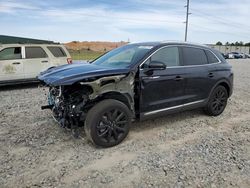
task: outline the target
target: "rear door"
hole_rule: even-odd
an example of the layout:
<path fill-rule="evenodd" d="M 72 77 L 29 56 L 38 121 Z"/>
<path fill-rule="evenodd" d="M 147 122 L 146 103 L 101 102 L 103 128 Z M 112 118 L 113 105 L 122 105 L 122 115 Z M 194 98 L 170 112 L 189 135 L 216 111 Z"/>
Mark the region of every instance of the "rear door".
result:
<path fill-rule="evenodd" d="M 49 63 L 49 58 L 47 54 L 43 48 L 39 46 L 25 46 L 25 55 L 24 66 L 25 78 L 28 79 L 33 79 L 42 71 L 46 70 L 49 66 L 50 62 Z"/>
<path fill-rule="evenodd" d="M 209 66 L 208 71 L 209 71 L 208 73 L 208 77 L 210 85 L 209 90 L 210 90 L 209 93 L 211 90 L 215 85 L 218 81 L 220 78 L 221 80 L 221 69 L 219 68 L 221 61 L 215 54 L 215 53 L 210 50 L 206 49 L 205 51 L 208 59 Z M 208 98 L 208 95 L 207 96 Z"/>
<path fill-rule="evenodd" d="M 153 113 L 158 110 L 162 111 L 166 108 L 177 106 L 182 104 L 185 98 L 184 94 L 185 88 L 185 69 L 181 65 L 179 54 L 179 48 L 175 46 L 176 47 L 164 47 L 156 52 L 141 66 L 140 71 L 141 95 L 140 100 L 141 98 L 140 105 L 140 111 L 145 115 Z M 154 62 L 163 62 L 166 66 L 166 70 L 154 70 L 150 75 L 147 71 L 147 67 L 149 63 Z"/>
<path fill-rule="evenodd" d="M 16 47 L 7 47 L 0 50 L 0 82 L 2 81 L 6 82 L 7 81 L 24 79 L 23 63 L 22 58 L 22 47 L 18 46 Z"/>
<path fill-rule="evenodd" d="M 204 49 L 196 47 L 181 47 L 182 54 L 185 70 L 186 68 L 186 78 L 187 82 L 185 91 L 185 95 L 189 97 L 188 98 L 186 102 L 195 102 L 202 101 L 208 98 L 210 92 L 215 82 L 215 74 L 216 68 L 209 63 L 206 52 Z"/>

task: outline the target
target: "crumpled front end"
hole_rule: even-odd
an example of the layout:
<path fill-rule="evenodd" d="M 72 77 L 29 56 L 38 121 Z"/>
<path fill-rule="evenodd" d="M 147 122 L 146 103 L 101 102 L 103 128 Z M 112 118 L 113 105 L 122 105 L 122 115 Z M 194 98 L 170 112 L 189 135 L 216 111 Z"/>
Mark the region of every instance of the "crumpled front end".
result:
<path fill-rule="evenodd" d="M 48 108 L 52 110 L 53 116 L 56 121 L 63 127 L 70 129 L 78 135 L 77 131 L 79 127 L 83 126 L 87 114 L 90 108 L 101 100 L 107 98 L 113 97 L 118 100 L 120 99 L 128 105 L 132 112 L 134 112 L 134 83 L 135 73 L 131 72 L 127 74 L 114 75 L 110 76 L 104 76 L 96 78 L 86 79 L 75 83 L 71 85 L 66 85 L 56 86 L 50 85 L 48 96 L 48 105 L 42 107 L 42 109 Z"/>

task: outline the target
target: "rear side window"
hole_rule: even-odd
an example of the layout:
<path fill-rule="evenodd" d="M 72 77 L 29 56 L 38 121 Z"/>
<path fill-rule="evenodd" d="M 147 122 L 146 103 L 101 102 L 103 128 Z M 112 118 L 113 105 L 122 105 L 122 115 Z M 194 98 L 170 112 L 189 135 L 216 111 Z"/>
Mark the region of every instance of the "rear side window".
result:
<path fill-rule="evenodd" d="M 44 58 L 48 57 L 45 51 L 40 47 L 25 47 L 25 51 L 26 57 L 27 59 L 34 58 Z"/>
<path fill-rule="evenodd" d="M 184 64 L 187 65 L 201 65 L 209 63 L 207 61 L 207 57 L 204 50 L 196 48 L 188 47 L 184 47 L 182 48 L 183 50 L 183 56 Z"/>
<path fill-rule="evenodd" d="M 11 48 L 6 48 L 0 51 L 0 60 L 9 60 L 16 59 L 20 59 L 22 58 L 21 53 L 21 47 L 9 47 Z"/>
<path fill-rule="evenodd" d="M 213 53 L 207 50 L 206 51 L 206 52 L 209 64 L 210 63 L 218 63 L 219 61 Z"/>
<path fill-rule="evenodd" d="M 168 47 L 161 49 L 154 54 L 151 58 L 151 62 L 154 61 L 156 61 L 164 63 L 167 67 L 178 66 L 180 65 L 179 60 L 179 52 L 178 47 Z"/>
<path fill-rule="evenodd" d="M 47 47 L 52 54 L 56 57 L 65 57 L 66 55 L 65 50 L 64 52 L 63 48 L 59 47 Z"/>

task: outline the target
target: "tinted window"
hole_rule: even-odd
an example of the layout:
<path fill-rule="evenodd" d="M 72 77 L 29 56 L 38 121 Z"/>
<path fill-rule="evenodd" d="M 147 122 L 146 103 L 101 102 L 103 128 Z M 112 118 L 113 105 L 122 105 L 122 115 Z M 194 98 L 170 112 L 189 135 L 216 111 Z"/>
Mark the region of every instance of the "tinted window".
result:
<path fill-rule="evenodd" d="M 184 47 L 182 48 L 183 50 L 183 57 L 185 65 L 201 65 L 209 63 L 207 62 L 207 58 L 204 50 L 196 48 L 188 47 Z"/>
<path fill-rule="evenodd" d="M 179 54 L 178 47 L 168 47 L 161 49 L 154 54 L 151 58 L 151 62 L 155 61 L 164 63 L 167 67 L 175 66 L 179 66 L 180 65 L 179 62 Z"/>
<path fill-rule="evenodd" d="M 60 47 L 47 47 L 52 54 L 56 57 L 65 57 L 66 55 L 66 54 L 62 48 Z"/>
<path fill-rule="evenodd" d="M 10 48 L 6 48 L 1 51 L 0 52 L 0 60 L 8 60 L 15 59 L 19 59 L 23 58 L 21 56 L 21 47 L 12 47 Z"/>
<path fill-rule="evenodd" d="M 45 51 L 40 47 L 26 47 L 25 50 L 26 54 L 26 58 L 43 58 L 47 57 L 47 55 Z"/>
<path fill-rule="evenodd" d="M 218 63 L 219 61 L 218 60 L 213 53 L 207 50 L 206 51 L 206 52 L 209 63 Z"/>

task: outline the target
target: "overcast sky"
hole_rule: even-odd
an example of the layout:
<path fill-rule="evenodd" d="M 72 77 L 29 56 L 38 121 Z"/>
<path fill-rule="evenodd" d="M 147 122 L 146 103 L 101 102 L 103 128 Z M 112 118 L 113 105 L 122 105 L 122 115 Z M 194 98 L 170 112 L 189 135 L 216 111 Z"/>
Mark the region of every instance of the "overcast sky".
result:
<path fill-rule="evenodd" d="M 58 42 L 81 41 L 127 41 L 128 39 L 132 42 L 147 41 L 178 40 L 184 40 L 185 22 L 185 8 L 186 0 L 24 0 L 0 0 L 0 34 L 53 40 Z M 193 42 L 204 43 L 214 43 L 220 40 L 224 43 L 225 41 L 233 42 L 237 41 L 250 42 L 250 0 L 190 0 L 190 21 L 188 33 L 188 40 Z"/>

